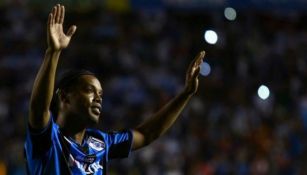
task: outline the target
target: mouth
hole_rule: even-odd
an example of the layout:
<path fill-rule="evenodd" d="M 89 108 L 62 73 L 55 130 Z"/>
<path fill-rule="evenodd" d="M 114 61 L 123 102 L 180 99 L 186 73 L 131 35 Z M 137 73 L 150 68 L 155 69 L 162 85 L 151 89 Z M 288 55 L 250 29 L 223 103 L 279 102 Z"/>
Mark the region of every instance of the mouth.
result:
<path fill-rule="evenodd" d="M 94 105 L 91 107 L 94 114 L 99 115 L 101 114 L 101 111 L 102 109 L 100 105 Z"/>

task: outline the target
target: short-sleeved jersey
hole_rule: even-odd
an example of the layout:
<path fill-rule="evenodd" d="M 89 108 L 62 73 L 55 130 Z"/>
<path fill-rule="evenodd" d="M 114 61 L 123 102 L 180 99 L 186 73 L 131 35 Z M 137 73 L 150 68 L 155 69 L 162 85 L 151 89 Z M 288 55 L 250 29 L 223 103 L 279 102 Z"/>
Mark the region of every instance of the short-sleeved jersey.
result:
<path fill-rule="evenodd" d="M 123 158 L 128 156 L 131 150 L 132 138 L 132 131 L 125 131 L 110 133 L 105 133 L 96 129 L 86 129 L 85 136 L 81 145 L 77 143 L 72 139 L 63 135 L 57 124 L 53 120 L 51 116 L 48 126 L 44 129 L 40 131 L 35 131 L 29 127 L 27 131 L 27 135 L 25 145 L 25 153 L 27 173 L 33 175 L 39 175 L 43 174 L 58 175 L 74 174 L 75 175 L 106 175 L 106 165 L 109 160 L 115 158 Z"/>

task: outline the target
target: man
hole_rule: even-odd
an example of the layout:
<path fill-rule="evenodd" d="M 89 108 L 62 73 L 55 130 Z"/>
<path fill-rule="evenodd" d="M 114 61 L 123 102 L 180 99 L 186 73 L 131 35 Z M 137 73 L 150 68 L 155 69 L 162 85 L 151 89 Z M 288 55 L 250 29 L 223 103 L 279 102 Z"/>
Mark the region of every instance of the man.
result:
<path fill-rule="evenodd" d="M 149 144 L 164 133 L 174 122 L 192 96 L 196 93 L 198 86 L 198 75 L 204 52 L 200 52 L 198 56 L 193 60 L 187 71 L 185 86 L 182 92 L 146 121 L 136 128 L 119 132 L 107 133 L 94 129 L 89 129 L 94 125 L 98 123 L 101 112 L 101 107 L 103 90 L 99 81 L 92 72 L 85 71 L 69 72 L 60 80 L 56 90 L 58 111 L 55 117 L 50 111 L 50 107 L 54 91 L 56 70 L 61 50 L 68 46 L 72 37 L 76 30 L 76 26 L 71 26 L 66 34 L 63 33 L 63 24 L 65 12 L 64 6 L 56 5 L 49 15 L 47 27 L 47 41 L 48 45 L 43 62 L 36 77 L 34 84 L 30 101 L 27 136 L 25 146 L 25 155 L 27 162 L 27 170 L 28 174 L 88 174 L 101 175 L 106 174 L 106 164 L 109 159 L 127 157 L 131 150 L 135 150 L 143 147 Z"/>

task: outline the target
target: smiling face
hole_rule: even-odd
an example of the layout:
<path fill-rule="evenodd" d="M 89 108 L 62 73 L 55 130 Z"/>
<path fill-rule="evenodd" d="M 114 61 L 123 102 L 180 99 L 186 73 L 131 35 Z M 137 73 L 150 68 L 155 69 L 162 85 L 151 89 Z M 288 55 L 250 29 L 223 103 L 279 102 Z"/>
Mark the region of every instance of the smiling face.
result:
<path fill-rule="evenodd" d="M 76 85 L 72 87 L 70 91 L 67 94 L 66 100 L 67 99 L 66 105 L 68 113 L 71 113 L 79 117 L 80 121 L 81 122 L 85 122 L 91 124 L 93 124 L 98 123 L 100 116 L 101 112 L 102 94 L 102 89 L 101 85 L 99 81 L 95 76 L 91 75 L 83 75 L 78 78 Z"/>

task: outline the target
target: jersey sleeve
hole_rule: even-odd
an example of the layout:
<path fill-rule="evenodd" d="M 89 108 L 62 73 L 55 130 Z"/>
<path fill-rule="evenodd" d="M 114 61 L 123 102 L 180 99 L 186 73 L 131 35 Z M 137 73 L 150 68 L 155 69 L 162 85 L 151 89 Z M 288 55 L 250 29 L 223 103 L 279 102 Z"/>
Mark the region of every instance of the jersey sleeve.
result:
<path fill-rule="evenodd" d="M 133 138 L 132 131 L 128 130 L 125 131 L 109 133 L 110 145 L 108 155 L 109 159 L 119 158 L 123 158 L 128 157 L 131 151 L 132 142 Z"/>
<path fill-rule="evenodd" d="M 41 129 L 38 130 L 31 127 L 29 123 L 28 126 L 26 140 L 25 145 L 25 149 L 28 155 L 26 156 L 32 156 L 30 157 L 34 158 L 38 157 L 46 153 L 49 149 L 52 143 L 52 134 L 53 120 L 51 116 L 47 126 L 45 128 Z"/>

